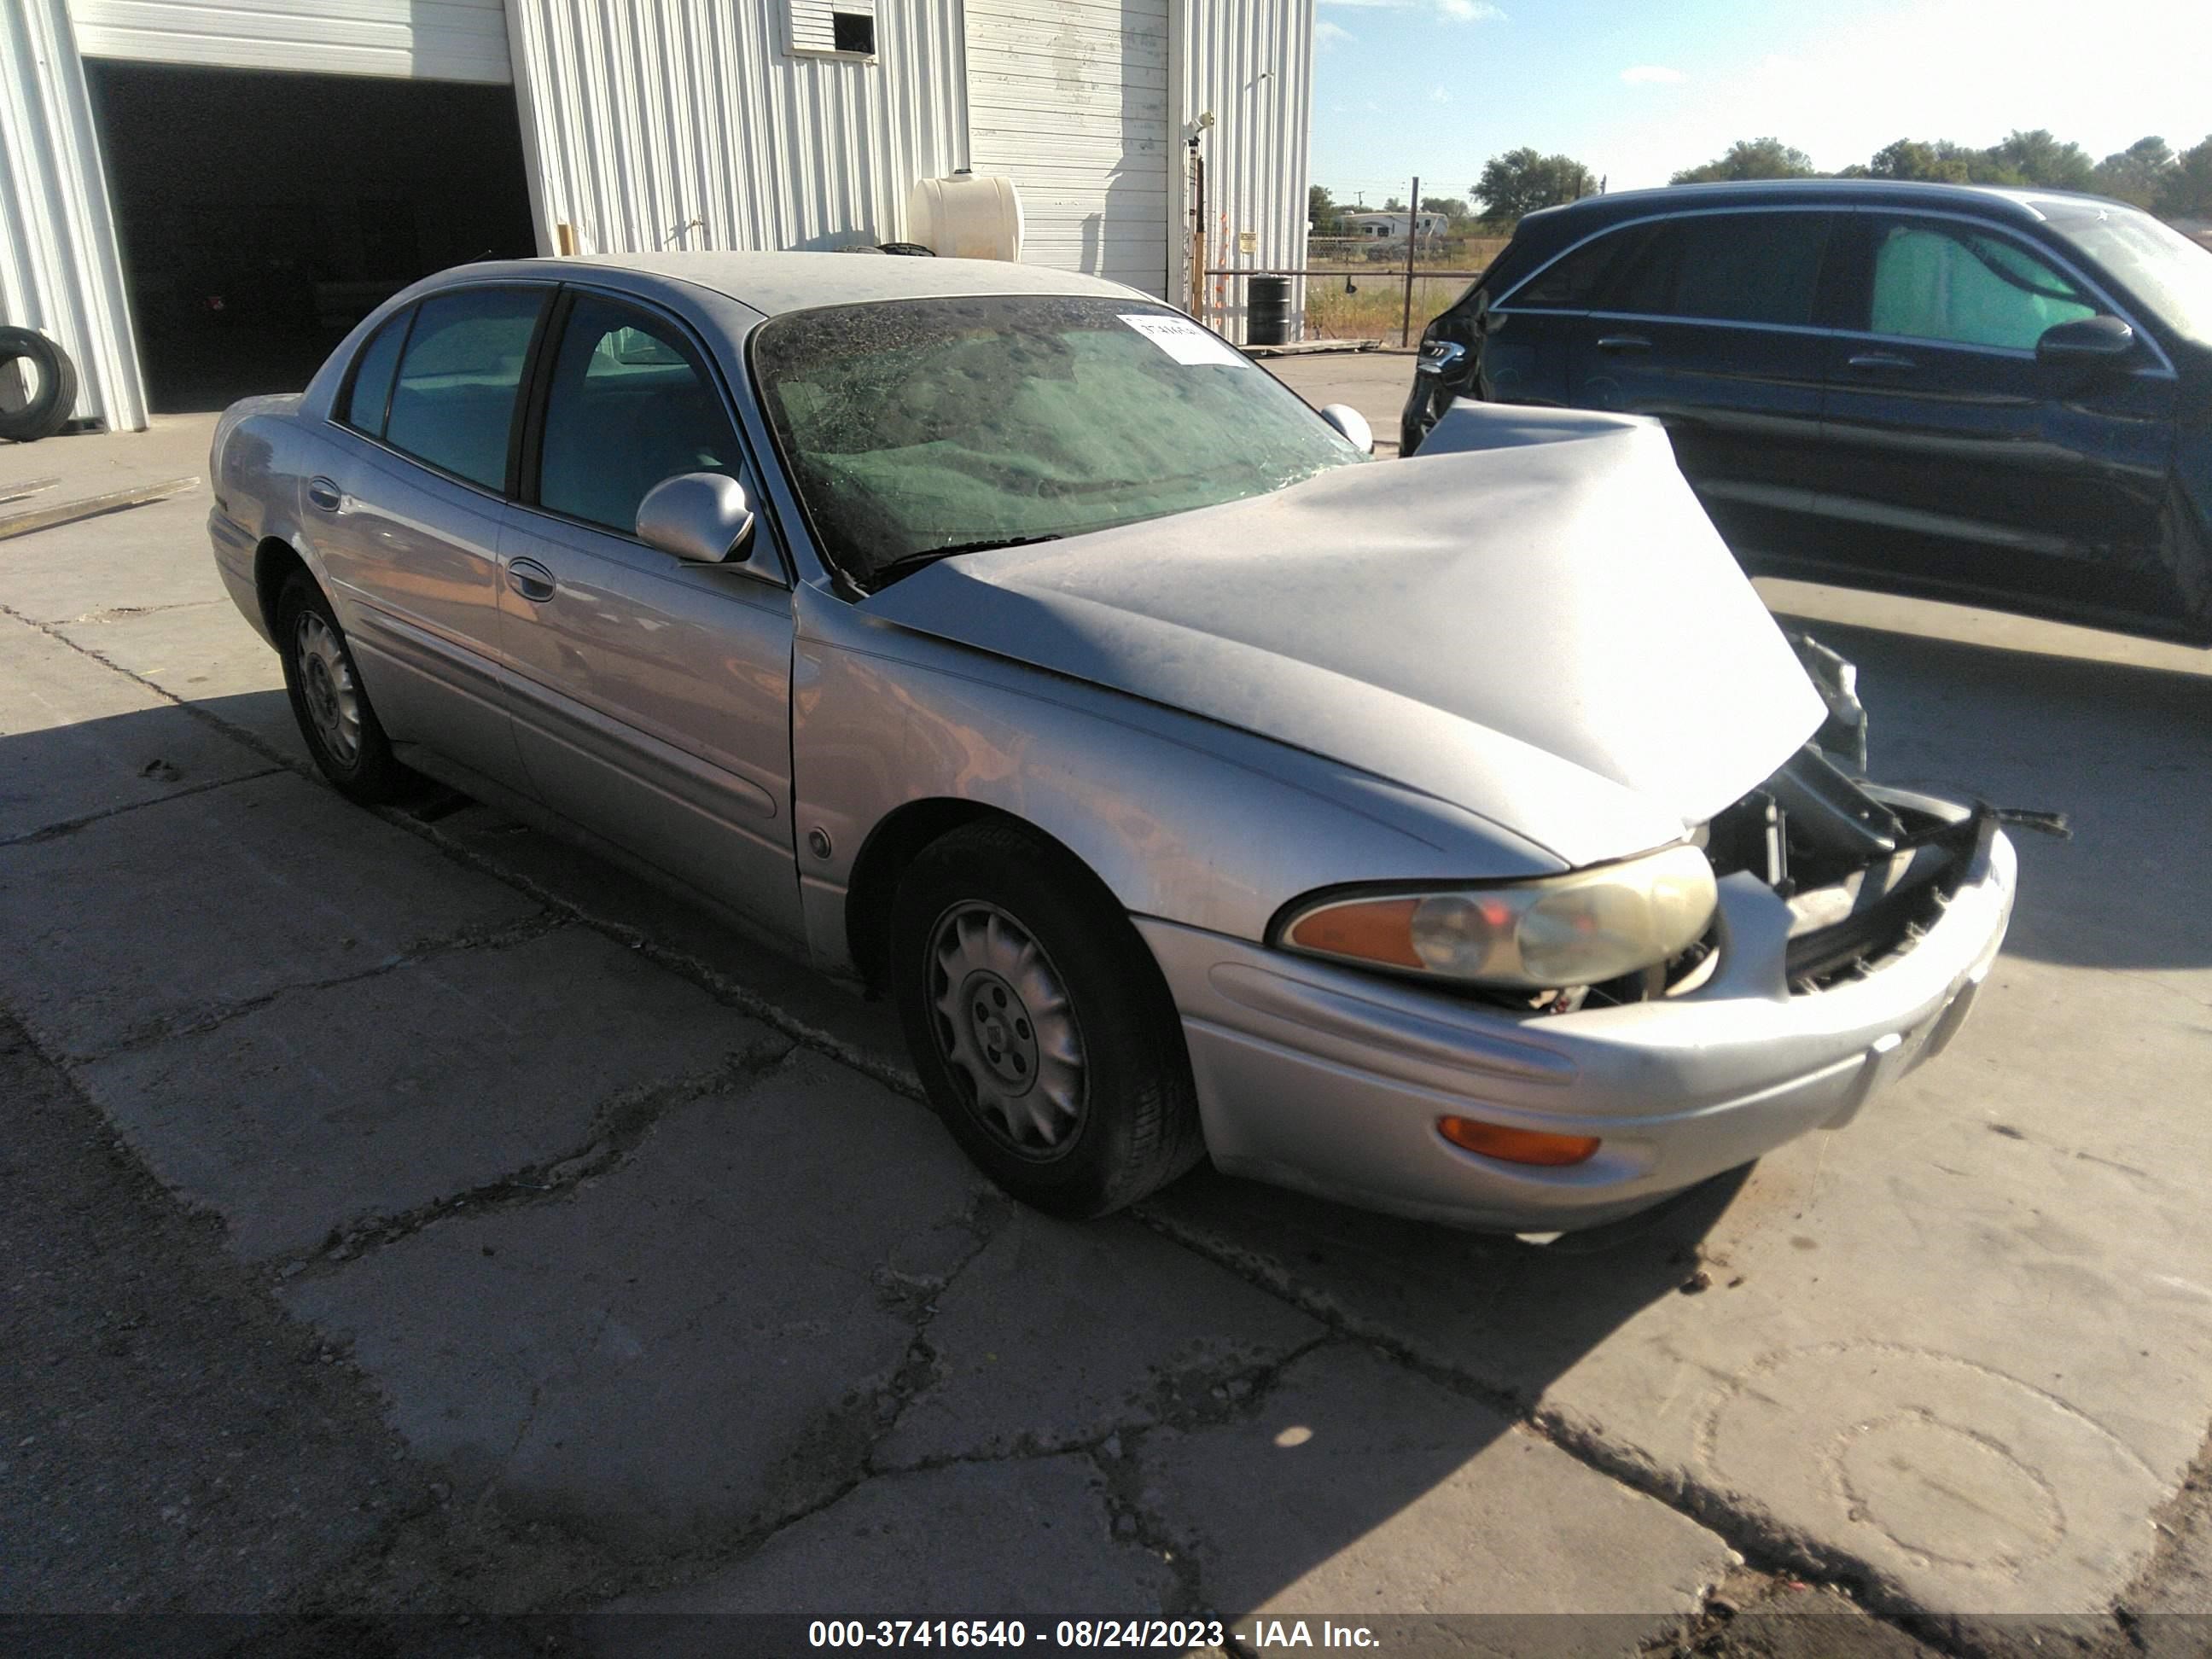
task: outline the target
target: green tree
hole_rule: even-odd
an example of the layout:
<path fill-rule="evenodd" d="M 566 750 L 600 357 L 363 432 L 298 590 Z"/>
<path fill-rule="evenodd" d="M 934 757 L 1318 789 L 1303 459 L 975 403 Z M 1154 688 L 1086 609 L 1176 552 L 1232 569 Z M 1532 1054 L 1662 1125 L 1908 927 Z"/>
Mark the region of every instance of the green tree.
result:
<path fill-rule="evenodd" d="M 2153 136 L 2142 138 L 2124 150 L 2108 155 L 2095 168 L 2093 186 L 2097 191 L 2147 209 L 2154 206 L 2165 173 L 2173 166 L 2175 157 L 2162 137 Z"/>
<path fill-rule="evenodd" d="M 1309 201 L 1309 215 L 1311 234 L 1317 236 L 1335 236 L 1346 234 L 1342 222 L 1343 210 L 1334 199 L 1332 192 L 1324 185 L 1310 185 Z"/>
<path fill-rule="evenodd" d="M 2041 187 L 2086 191 L 2094 186 L 2094 164 L 2077 143 L 2058 141 L 2047 129 L 2028 131 L 2014 130 L 1990 150 L 1990 160 L 2014 174 L 2025 184 Z"/>
<path fill-rule="evenodd" d="M 1903 137 L 1874 154 L 1867 172 L 1873 177 L 1921 181 L 2016 185 L 2028 182 L 2016 168 L 1998 156 L 1995 149 L 1974 149 L 1945 139 L 1928 143 Z"/>
<path fill-rule="evenodd" d="M 2158 212 L 2169 218 L 2212 218 L 2212 135 L 2203 141 L 2178 156 L 2161 180 L 2155 206 Z"/>
<path fill-rule="evenodd" d="M 1455 224 L 1471 216 L 1469 204 L 1464 198 L 1431 196 L 1421 198 L 1421 212 L 1441 215 Z"/>
<path fill-rule="evenodd" d="M 1468 194 L 1482 205 L 1486 222 L 1507 229 L 1526 214 L 1594 193 L 1598 181 L 1586 165 L 1562 154 L 1546 155 L 1527 146 L 1490 158 Z"/>
<path fill-rule="evenodd" d="M 1675 185 L 1729 180 L 1798 178 L 1818 176 L 1808 155 L 1771 136 L 1734 143 L 1723 155 L 1704 165 L 1674 173 L 1669 182 Z"/>
<path fill-rule="evenodd" d="M 1387 198 L 1380 210 L 1386 212 L 1401 212 L 1407 210 L 1403 199 L 1393 195 Z"/>
<path fill-rule="evenodd" d="M 1962 183 L 1968 181 L 1968 164 L 1963 156 L 1939 155 L 1938 146 L 1902 137 L 1875 153 L 1867 168 L 1871 176 L 1881 179 Z"/>

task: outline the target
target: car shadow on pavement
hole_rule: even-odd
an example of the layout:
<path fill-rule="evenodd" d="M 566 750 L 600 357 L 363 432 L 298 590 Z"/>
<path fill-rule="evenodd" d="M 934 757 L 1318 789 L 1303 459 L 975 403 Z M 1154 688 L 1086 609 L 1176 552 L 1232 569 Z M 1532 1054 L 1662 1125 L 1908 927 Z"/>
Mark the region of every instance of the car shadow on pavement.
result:
<path fill-rule="evenodd" d="M 1859 665 L 1859 694 L 1869 713 L 1871 770 L 1875 781 L 2008 806 L 2065 812 L 2075 834 L 2066 843 L 2015 831 L 2021 862 L 2021 890 L 2006 951 L 2046 963 L 2109 969 L 2199 969 L 2212 963 L 2212 818 L 2203 809 L 2212 792 L 2212 677 L 1784 616 Z"/>

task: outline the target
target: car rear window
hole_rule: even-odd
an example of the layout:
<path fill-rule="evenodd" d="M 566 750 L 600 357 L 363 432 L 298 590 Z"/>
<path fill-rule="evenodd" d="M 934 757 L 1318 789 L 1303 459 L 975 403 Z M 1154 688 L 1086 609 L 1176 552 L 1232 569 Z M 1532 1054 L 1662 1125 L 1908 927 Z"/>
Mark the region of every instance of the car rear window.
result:
<path fill-rule="evenodd" d="M 438 295 L 422 301 L 393 387 L 385 440 L 394 447 L 459 477 L 496 491 L 504 486 L 509 442 L 522 371 L 545 292 L 533 289 L 478 289 Z"/>
<path fill-rule="evenodd" d="M 1507 304 L 1513 307 L 1579 310 L 1588 308 L 1604 286 L 1607 277 L 1622 258 L 1644 240 L 1644 232 L 1634 228 L 1611 231 L 1564 255 L 1511 294 Z"/>
<path fill-rule="evenodd" d="M 1659 225 L 1623 270 L 1600 307 L 1607 311 L 1768 325 L 1803 325 L 1811 322 L 1821 261 L 1832 218 L 1826 213 L 1774 210 L 1762 213 L 1700 214 Z"/>
<path fill-rule="evenodd" d="M 342 419 L 344 424 L 373 436 L 382 437 L 394 374 L 413 310 L 410 307 L 391 318 L 378 331 L 356 358 Z"/>

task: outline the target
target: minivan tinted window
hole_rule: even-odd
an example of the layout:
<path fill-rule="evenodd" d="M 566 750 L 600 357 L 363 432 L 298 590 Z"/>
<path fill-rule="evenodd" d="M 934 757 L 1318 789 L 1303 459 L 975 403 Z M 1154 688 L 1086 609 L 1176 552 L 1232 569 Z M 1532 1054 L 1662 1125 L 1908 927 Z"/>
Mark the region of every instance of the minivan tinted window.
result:
<path fill-rule="evenodd" d="M 385 438 L 391 445 L 459 477 L 497 491 L 504 486 L 509 442 L 522 371 L 545 292 L 537 289 L 479 289 L 439 295 L 422 301 L 393 387 Z"/>
<path fill-rule="evenodd" d="M 1800 211 L 1693 215 L 1662 223 L 1623 270 L 1601 304 L 1607 311 L 1760 324 L 1804 325 L 1812 320 L 1821 261 L 1832 220 L 1829 214 Z"/>

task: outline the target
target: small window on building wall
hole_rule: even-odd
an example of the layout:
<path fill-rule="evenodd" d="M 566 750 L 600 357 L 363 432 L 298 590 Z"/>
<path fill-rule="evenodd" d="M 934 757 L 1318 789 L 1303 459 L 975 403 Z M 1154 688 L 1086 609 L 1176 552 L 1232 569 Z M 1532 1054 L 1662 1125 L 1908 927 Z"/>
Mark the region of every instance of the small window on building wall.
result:
<path fill-rule="evenodd" d="M 793 54 L 872 58 L 876 51 L 874 0 L 787 0 L 791 50 Z"/>

